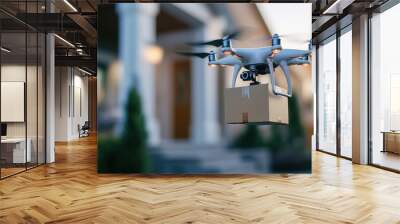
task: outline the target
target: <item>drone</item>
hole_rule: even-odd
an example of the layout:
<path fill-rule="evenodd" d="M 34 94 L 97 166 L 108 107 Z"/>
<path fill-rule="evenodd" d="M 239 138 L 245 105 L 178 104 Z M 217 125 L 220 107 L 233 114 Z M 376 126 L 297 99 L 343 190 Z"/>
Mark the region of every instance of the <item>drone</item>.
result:
<path fill-rule="evenodd" d="M 235 87 L 235 83 L 238 75 L 242 68 L 246 69 L 240 74 L 240 78 L 244 81 L 251 81 L 250 85 L 256 85 L 261 83 L 256 80 L 257 75 L 263 75 L 270 74 L 272 86 L 272 92 L 276 95 L 288 97 L 292 97 L 292 84 L 289 72 L 289 66 L 294 65 L 301 65 L 310 64 L 309 57 L 311 53 L 311 40 L 309 43 L 309 50 L 283 49 L 281 45 L 281 36 L 277 34 L 268 37 L 271 41 L 271 46 L 256 48 L 233 48 L 231 39 L 236 38 L 239 34 L 239 32 L 234 32 L 219 39 L 203 42 L 193 42 L 188 44 L 192 46 L 203 46 L 207 45 L 217 47 L 221 47 L 221 50 L 224 56 L 221 58 L 217 58 L 217 53 L 212 50 L 209 52 L 176 52 L 182 55 L 189 56 L 193 56 L 201 58 L 208 58 L 208 64 L 211 65 L 232 66 L 233 68 L 232 87 Z M 276 84 L 275 71 L 276 67 L 280 67 L 284 73 L 288 88 L 286 93 L 278 89 Z"/>

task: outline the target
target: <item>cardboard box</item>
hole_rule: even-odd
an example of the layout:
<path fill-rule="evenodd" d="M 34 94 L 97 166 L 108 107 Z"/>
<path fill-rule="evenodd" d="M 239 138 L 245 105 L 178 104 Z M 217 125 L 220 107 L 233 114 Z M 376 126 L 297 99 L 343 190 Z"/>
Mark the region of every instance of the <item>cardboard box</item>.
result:
<path fill-rule="evenodd" d="M 261 124 L 288 124 L 288 98 L 283 96 L 278 96 L 272 93 L 270 84 L 258 84 L 260 85 L 244 86 L 246 87 L 229 88 L 225 90 L 224 99 L 224 106 L 225 122 L 229 124 L 258 123 Z"/>

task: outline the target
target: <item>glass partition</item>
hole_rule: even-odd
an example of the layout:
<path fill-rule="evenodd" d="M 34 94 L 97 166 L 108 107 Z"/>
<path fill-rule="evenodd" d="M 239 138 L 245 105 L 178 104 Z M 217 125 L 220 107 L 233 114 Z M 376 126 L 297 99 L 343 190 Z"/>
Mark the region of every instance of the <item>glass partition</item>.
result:
<path fill-rule="evenodd" d="M 1 123 L 2 129 L 1 144 L 2 178 L 26 170 L 26 162 L 31 162 L 31 152 L 27 144 L 26 137 L 27 130 L 26 121 L 26 83 L 27 67 L 26 63 L 27 59 L 26 36 L 26 32 L 14 32 L 4 33 L 1 34 L 1 45 L 2 49 L 1 64 L 1 104 L 0 108 L 1 112 Z"/>
<path fill-rule="evenodd" d="M 14 18 L 11 14 L 6 14 L 0 11 L 0 45 L 1 49 L 0 66 L 0 94 L 1 102 L 0 109 L 1 133 L 0 156 L 0 179 L 12 175 L 27 170 L 45 162 L 45 70 L 44 68 L 46 55 L 45 50 L 45 35 L 34 28 Z M 14 9 L 21 13 L 25 12 L 36 13 L 43 9 L 43 1 L 35 1 L 29 2 L 27 6 L 25 1 L 20 1 L 17 5 L 0 3 L 0 6 L 9 9 Z"/>

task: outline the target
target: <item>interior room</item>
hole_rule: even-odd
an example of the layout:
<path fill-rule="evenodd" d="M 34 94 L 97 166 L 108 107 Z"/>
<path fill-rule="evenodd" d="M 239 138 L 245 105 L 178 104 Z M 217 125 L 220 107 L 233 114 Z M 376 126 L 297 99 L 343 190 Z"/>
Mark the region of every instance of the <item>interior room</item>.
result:
<path fill-rule="evenodd" d="M 400 70 L 397 65 L 397 53 L 400 49 L 399 45 L 394 43 L 400 38 L 400 33 L 394 31 L 393 28 L 400 19 L 400 5 L 397 5 L 392 8 L 382 13 L 376 14 L 371 18 L 372 40 L 372 44 L 371 49 L 372 53 L 371 96 L 371 135 L 372 145 L 371 162 L 376 165 L 396 170 L 400 170 L 400 102 L 397 97 L 400 93 Z"/>
<path fill-rule="evenodd" d="M 55 100 L 56 110 L 55 108 L 56 120 L 55 142 L 66 142 L 89 136 L 89 132 L 95 133 L 94 129 L 90 125 L 93 121 L 89 122 L 89 108 L 90 104 L 89 100 L 94 100 L 89 98 L 89 90 L 93 94 L 96 90 L 93 86 L 89 86 L 89 82 L 97 82 L 91 73 L 79 67 L 64 67 L 58 66 L 54 69 L 57 75 L 55 81 L 56 85 Z M 88 125 L 89 130 L 87 133 L 81 128 Z"/>

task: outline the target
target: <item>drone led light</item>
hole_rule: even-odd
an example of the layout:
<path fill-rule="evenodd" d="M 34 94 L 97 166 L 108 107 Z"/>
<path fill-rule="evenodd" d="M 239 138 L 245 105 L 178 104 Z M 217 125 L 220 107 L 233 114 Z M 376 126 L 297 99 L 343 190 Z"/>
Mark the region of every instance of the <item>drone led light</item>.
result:
<path fill-rule="evenodd" d="M 68 0 L 63 0 L 65 4 L 75 12 L 79 12 L 78 11 Z"/>
<path fill-rule="evenodd" d="M 273 56 L 277 54 L 282 50 L 278 48 L 274 49 L 272 51 Z"/>
<path fill-rule="evenodd" d="M 228 49 L 226 50 L 224 50 L 223 53 L 225 55 L 232 55 L 232 50 Z"/>

